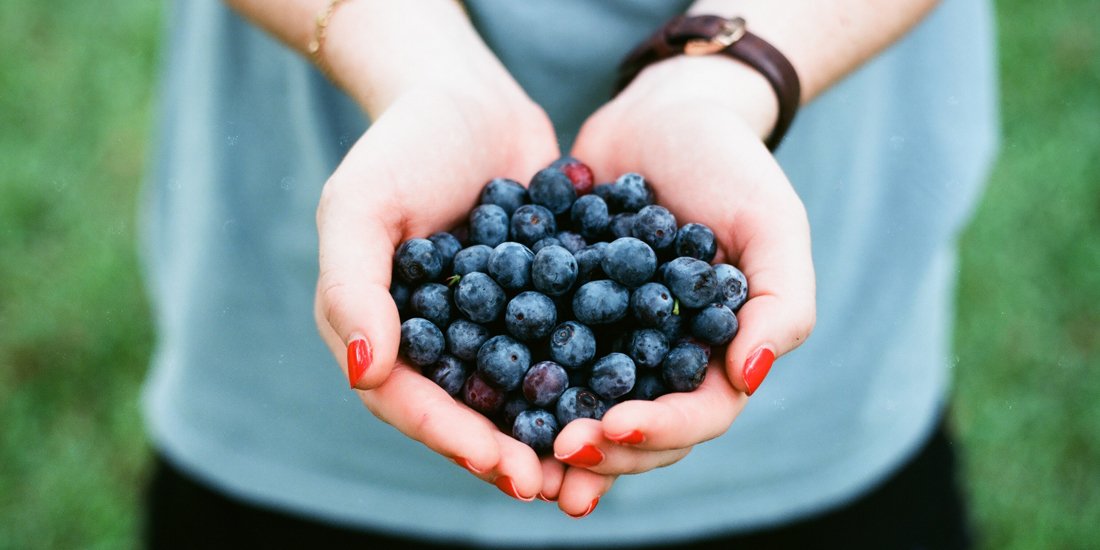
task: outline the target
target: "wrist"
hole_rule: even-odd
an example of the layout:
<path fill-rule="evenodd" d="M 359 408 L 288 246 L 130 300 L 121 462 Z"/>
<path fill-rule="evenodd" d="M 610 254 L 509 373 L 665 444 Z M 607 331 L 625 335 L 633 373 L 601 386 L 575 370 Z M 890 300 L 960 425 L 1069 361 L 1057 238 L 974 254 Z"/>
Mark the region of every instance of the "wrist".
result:
<path fill-rule="evenodd" d="M 623 91 L 619 97 L 641 99 L 669 105 L 689 103 L 699 103 L 722 106 L 738 114 L 743 122 L 762 140 L 770 135 L 776 123 L 779 107 L 776 95 L 766 78 L 755 69 L 740 61 L 731 58 L 715 56 L 675 56 L 647 66 Z"/>
<path fill-rule="evenodd" d="M 376 118 L 397 99 L 407 94 L 421 92 L 465 94 L 505 101 L 526 99 L 526 95 L 481 40 L 457 2 L 449 0 L 410 2 L 395 2 L 372 0 L 344 2 L 329 22 L 320 61 L 327 68 L 331 79 L 354 99 L 372 118 Z"/>

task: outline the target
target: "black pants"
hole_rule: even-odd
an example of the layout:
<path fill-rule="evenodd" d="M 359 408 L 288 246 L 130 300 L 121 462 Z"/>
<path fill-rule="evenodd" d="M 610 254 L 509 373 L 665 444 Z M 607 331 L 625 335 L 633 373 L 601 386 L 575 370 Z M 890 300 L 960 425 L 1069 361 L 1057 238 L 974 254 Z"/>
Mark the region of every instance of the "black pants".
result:
<path fill-rule="evenodd" d="M 861 498 L 841 508 L 779 528 L 698 541 L 646 548 L 692 549 L 819 548 L 946 549 L 970 548 L 971 540 L 967 519 L 956 481 L 954 448 L 942 424 L 919 454 L 891 478 Z M 439 544 L 334 526 L 252 505 L 224 495 L 189 478 L 158 456 L 147 496 L 146 541 L 151 548 L 205 548 L 209 547 L 280 548 L 393 548 L 454 549 L 468 547 Z"/>

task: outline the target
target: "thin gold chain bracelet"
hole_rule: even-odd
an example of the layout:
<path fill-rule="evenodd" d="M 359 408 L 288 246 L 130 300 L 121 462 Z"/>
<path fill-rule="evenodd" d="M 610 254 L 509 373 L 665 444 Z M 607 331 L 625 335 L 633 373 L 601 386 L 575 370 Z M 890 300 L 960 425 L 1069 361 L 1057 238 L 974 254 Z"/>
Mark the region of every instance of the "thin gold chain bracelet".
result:
<path fill-rule="evenodd" d="M 314 36 L 307 46 L 307 50 L 315 64 L 327 77 L 331 76 L 328 67 L 323 58 L 322 51 L 327 34 L 327 29 L 332 18 L 338 7 L 348 0 L 329 0 L 328 4 L 325 9 L 319 11 L 316 16 L 315 21 Z"/>

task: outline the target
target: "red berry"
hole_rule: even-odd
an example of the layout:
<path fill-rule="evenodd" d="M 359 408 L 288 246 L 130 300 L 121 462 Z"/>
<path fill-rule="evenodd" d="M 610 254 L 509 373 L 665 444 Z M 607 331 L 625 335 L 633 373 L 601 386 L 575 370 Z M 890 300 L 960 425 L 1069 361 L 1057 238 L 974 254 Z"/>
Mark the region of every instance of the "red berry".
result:
<path fill-rule="evenodd" d="M 564 164 L 560 169 L 567 175 L 572 182 L 577 195 L 580 196 L 591 193 L 594 185 L 594 175 L 590 168 L 586 165 L 579 162 Z"/>

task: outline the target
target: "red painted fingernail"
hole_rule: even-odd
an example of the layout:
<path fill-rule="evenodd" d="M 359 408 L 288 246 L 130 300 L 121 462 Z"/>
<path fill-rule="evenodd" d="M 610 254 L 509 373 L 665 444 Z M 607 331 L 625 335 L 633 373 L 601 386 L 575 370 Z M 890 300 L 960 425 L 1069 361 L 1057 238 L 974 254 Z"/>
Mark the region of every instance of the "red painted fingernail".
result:
<path fill-rule="evenodd" d="M 365 339 L 359 338 L 350 342 L 347 349 L 347 353 L 348 377 L 350 386 L 354 388 L 359 381 L 363 377 L 370 366 L 372 361 L 372 352 L 369 344 Z"/>
<path fill-rule="evenodd" d="M 506 494 L 516 499 L 526 502 L 533 501 L 534 497 L 525 498 L 519 495 L 519 494 L 512 479 L 508 476 L 499 476 L 494 482 L 497 488 Z"/>
<path fill-rule="evenodd" d="M 746 361 L 743 372 L 743 376 L 748 388 L 747 394 L 751 396 L 759 387 L 770 370 L 775 358 L 774 352 L 765 347 L 761 347 L 752 354 Z"/>
<path fill-rule="evenodd" d="M 585 517 L 592 513 L 598 504 L 600 499 L 599 497 L 596 497 L 590 504 L 586 511 L 579 515 L 567 514 L 576 519 L 580 519 Z"/>
<path fill-rule="evenodd" d="M 473 473 L 478 475 L 483 473 L 483 471 L 473 467 L 471 463 L 466 459 L 462 457 L 456 457 L 451 459 L 454 463 L 467 470 Z"/>
<path fill-rule="evenodd" d="M 586 444 L 578 450 L 571 454 L 563 457 L 555 457 L 561 461 L 572 466 L 588 468 L 593 467 L 599 464 L 604 460 L 605 456 L 599 449 L 592 445 Z"/>
<path fill-rule="evenodd" d="M 551 499 L 546 497 L 540 492 L 535 496 L 539 499 L 546 502 L 556 502 L 557 498 Z"/>
<path fill-rule="evenodd" d="M 643 433 L 638 430 L 633 430 L 627 433 L 615 436 L 608 436 L 608 439 L 620 444 L 635 445 L 643 443 L 646 439 Z"/>

